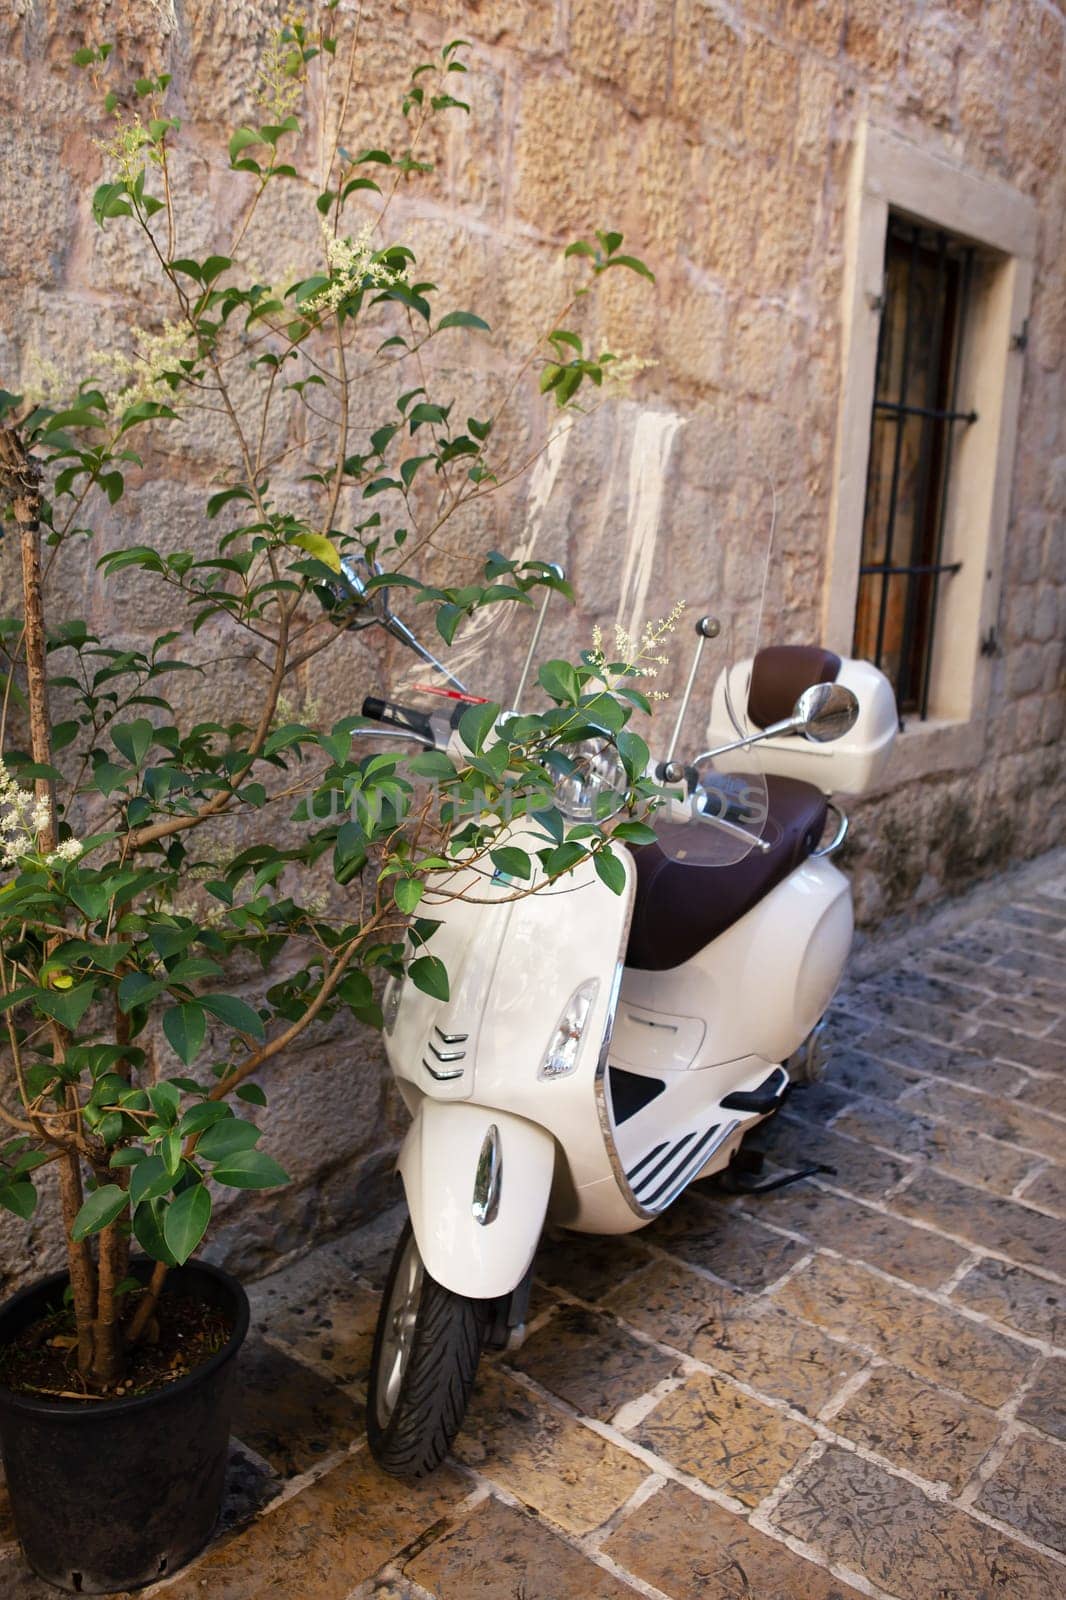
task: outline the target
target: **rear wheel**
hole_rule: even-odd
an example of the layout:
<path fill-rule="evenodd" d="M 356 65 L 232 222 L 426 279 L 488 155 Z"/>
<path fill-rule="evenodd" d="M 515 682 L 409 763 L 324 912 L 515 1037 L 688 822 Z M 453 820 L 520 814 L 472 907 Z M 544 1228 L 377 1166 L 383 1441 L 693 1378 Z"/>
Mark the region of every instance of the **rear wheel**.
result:
<path fill-rule="evenodd" d="M 446 1457 L 462 1425 L 491 1318 L 492 1303 L 455 1294 L 436 1282 L 426 1271 L 409 1221 L 397 1244 L 387 1281 L 372 1352 L 367 1404 L 368 1441 L 374 1458 L 383 1469 L 399 1477 L 420 1478 L 435 1469 Z"/>

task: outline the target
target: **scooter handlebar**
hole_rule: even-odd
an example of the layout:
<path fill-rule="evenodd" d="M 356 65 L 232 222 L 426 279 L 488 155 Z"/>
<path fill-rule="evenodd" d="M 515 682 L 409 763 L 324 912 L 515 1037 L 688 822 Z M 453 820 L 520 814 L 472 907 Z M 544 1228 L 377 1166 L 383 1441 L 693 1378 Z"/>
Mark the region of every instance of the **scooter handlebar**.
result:
<path fill-rule="evenodd" d="M 429 715 L 417 709 L 386 701 L 378 697 L 369 696 L 364 699 L 362 706 L 362 715 L 368 719 L 378 721 L 413 733 L 430 745 L 436 744 L 435 732 Z"/>

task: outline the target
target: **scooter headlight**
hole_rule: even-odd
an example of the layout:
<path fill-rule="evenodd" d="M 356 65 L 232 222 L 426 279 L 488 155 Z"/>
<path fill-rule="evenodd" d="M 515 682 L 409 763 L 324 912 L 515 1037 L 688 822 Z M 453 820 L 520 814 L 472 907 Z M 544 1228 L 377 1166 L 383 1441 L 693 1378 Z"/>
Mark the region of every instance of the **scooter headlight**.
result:
<path fill-rule="evenodd" d="M 587 1027 L 599 985 L 598 978 L 591 978 L 580 985 L 571 996 L 554 1031 L 537 1075 L 543 1079 L 557 1078 L 573 1072 L 577 1064 L 581 1043 Z"/>
<path fill-rule="evenodd" d="M 571 764 L 569 771 L 559 774 L 554 786 L 554 801 L 560 812 L 572 821 L 605 821 L 622 807 L 627 787 L 627 777 L 623 763 L 615 746 L 606 740 L 591 739 L 566 748 L 563 752 Z"/>

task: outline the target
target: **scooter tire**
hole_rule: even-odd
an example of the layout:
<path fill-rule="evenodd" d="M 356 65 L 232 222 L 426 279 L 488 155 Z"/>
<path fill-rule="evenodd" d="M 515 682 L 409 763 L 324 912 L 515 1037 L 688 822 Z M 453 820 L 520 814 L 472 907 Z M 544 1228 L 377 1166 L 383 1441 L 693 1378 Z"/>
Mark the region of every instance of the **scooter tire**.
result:
<path fill-rule="evenodd" d="M 391 1263 L 374 1338 L 367 1393 L 367 1430 L 369 1447 L 377 1464 L 392 1476 L 418 1480 L 435 1470 L 447 1457 L 463 1423 L 491 1319 L 492 1302 L 457 1295 L 432 1279 L 422 1264 L 409 1220 L 397 1243 Z M 395 1322 L 406 1314 L 409 1318 L 409 1344 L 396 1377 Z M 418 1262 L 418 1284 L 412 1285 L 412 1251 Z"/>

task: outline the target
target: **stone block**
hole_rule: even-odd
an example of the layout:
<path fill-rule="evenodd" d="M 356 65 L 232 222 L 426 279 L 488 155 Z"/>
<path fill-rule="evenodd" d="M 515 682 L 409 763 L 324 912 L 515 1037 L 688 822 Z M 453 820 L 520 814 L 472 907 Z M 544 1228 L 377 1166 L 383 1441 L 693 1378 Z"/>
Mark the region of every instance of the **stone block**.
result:
<path fill-rule="evenodd" d="M 1066 1510 L 1063 1505 L 1062 1488 L 1066 1465 L 1066 1453 L 1061 1446 L 1044 1439 L 1022 1434 L 1014 1443 L 986 1481 L 976 1501 L 977 1506 L 1016 1528 L 1027 1537 L 1061 1552 L 1066 1552 Z"/>
<path fill-rule="evenodd" d="M 1014 1392 L 1034 1364 L 1031 1350 L 982 1325 L 856 1267 L 819 1255 L 803 1270 L 775 1291 L 774 1300 L 829 1332 L 854 1340 L 920 1376 L 949 1386 L 989 1406 L 998 1406 Z"/>
<path fill-rule="evenodd" d="M 469 1413 L 455 1450 L 456 1458 L 485 1474 L 569 1533 L 583 1534 L 605 1522 L 629 1497 L 648 1474 L 644 1465 L 493 1369 L 481 1370 Z"/>
<path fill-rule="evenodd" d="M 946 1483 L 956 1495 L 964 1488 L 997 1437 L 1001 1424 L 992 1412 L 966 1405 L 888 1365 L 876 1369 L 831 1421 L 835 1431 L 894 1463 L 903 1466 L 929 1481 Z"/>
<path fill-rule="evenodd" d="M 809 1465 L 771 1515 L 774 1526 L 816 1547 L 829 1561 L 843 1565 L 890 1592 L 925 1600 L 944 1594 L 946 1581 L 960 1594 L 992 1594 L 998 1588 L 1021 1595 L 1054 1592 L 1061 1569 L 1055 1562 L 956 1510 L 927 1498 L 919 1488 L 850 1452 L 832 1448 Z M 961 1587 L 947 1574 L 965 1574 Z"/>
<path fill-rule="evenodd" d="M 664 1397 L 634 1431 L 638 1442 L 712 1488 L 724 1492 L 750 1506 L 758 1504 L 797 1461 L 815 1438 L 808 1428 L 717 1377 L 696 1372 L 679 1388 Z"/>
<path fill-rule="evenodd" d="M 668 1483 L 618 1526 L 603 1548 L 620 1567 L 676 1600 L 767 1600 L 850 1600 L 857 1592 L 762 1532 L 755 1531 L 744 1519 L 694 1494 L 677 1483 Z"/>
<path fill-rule="evenodd" d="M 582 1413 L 607 1421 L 626 1403 L 641 1397 L 677 1370 L 678 1361 L 639 1340 L 607 1318 L 574 1306 L 562 1306 L 526 1342 L 508 1363 Z"/>
<path fill-rule="evenodd" d="M 1059 1221 L 1021 1204 L 986 1193 L 933 1172 L 922 1172 L 891 1202 L 894 1210 L 985 1248 L 990 1248 L 1020 1264 L 1062 1270 L 1062 1230 Z"/>

